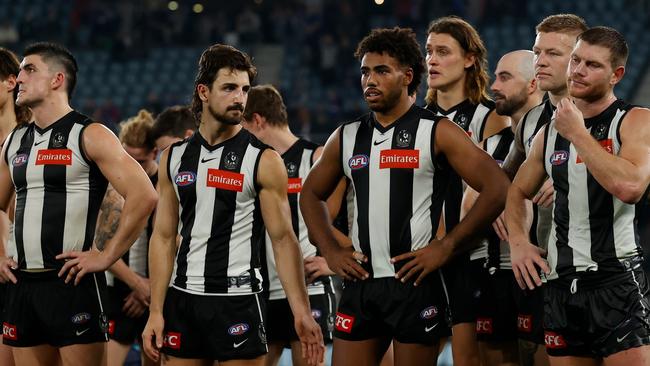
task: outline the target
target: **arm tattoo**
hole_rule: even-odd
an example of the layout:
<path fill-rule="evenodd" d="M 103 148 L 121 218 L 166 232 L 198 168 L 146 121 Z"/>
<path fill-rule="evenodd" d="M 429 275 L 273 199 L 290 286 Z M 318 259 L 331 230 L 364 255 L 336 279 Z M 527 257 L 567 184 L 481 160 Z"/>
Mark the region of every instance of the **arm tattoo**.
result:
<path fill-rule="evenodd" d="M 103 250 L 106 244 L 114 235 L 118 227 L 121 214 L 124 203 L 123 197 L 119 195 L 112 186 L 109 185 L 102 203 L 100 209 L 95 235 L 95 245 L 99 250 Z"/>

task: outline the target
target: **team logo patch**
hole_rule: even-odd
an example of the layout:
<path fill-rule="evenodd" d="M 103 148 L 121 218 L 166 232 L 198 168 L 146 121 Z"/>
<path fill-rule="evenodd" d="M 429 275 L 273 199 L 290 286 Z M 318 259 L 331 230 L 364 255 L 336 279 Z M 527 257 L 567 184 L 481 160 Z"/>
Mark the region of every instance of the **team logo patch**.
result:
<path fill-rule="evenodd" d="M 208 172 L 206 185 L 209 187 L 232 191 L 242 192 L 243 190 L 244 175 L 240 173 L 232 172 L 216 169 L 208 169 Z"/>
<path fill-rule="evenodd" d="M 421 311 L 420 316 L 420 318 L 425 319 L 430 319 L 434 317 L 438 314 L 438 310 L 437 307 L 433 306 L 430 306 Z"/>
<path fill-rule="evenodd" d="M 556 166 L 560 165 L 564 163 L 568 160 L 569 153 L 567 151 L 559 150 L 560 151 L 556 151 L 551 154 L 549 161 L 551 164 Z"/>
<path fill-rule="evenodd" d="M 532 315 L 530 315 L 518 314 L 518 330 L 521 332 L 527 333 L 531 333 L 532 331 Z"/>
<path fill-rule="evenodd" d="M 72 151 L 69 149 L 46 149 L 44 150 L 39 150 L 37 156 L 36 160 L 35 165 L 72 165 Z"/>
<path fill-rule="evenodd" d="M 369 157 L 366 155 L 362 154 L 358 154 L 358 155 L 353 156 L 349 159 L 348 163 L 349 167 L 353 170 L 356 170 L 364 168 L 369 165 Z"/>
<path fill-rule="evenodd" d="M 18 339 L 17 331 L 16 326 L 5 322 L 3 324 L 3 339 L 14 340 L 14 341 Z"/>
<path fill-rule="evenodd" d="M 490 318 L 477 318 L 476 325 L 476 333 L 481 334 L 492 334 L 493 332 L 493 320 Z"/>
<path fill-rule="evenodd" d="M 250 326 L 246 323 L 237 323 L 239 324 L 232 325 L 228 330 L 228 334 L 232 336 L 236 336 L 241 335 L 247 332 L 250 328 Z"/>
<path fill-rule="evenodd" d="M 322 314 L 322 312 L 318 309 L 311 309 L 311 313 L 313 318 L 317 320 L 321 318 Z"/>
<path fill-rule="evenodd" d="M 337 312 L 336 315 L 335 328 L 339 331 L 347 333 L 351 333 L 352 332 L 352 328 L 355 320 L 355 317 Z"/>
<path fill-rule="evenodd" d="M 593 136 L 598 140 L 599 140 L 603 139 L 606 135 L 608 126 L 604 124 L 600 124 L 594 128 L 594 132 Z"/>
<path fill-rule="evenodd" d="M 604 150 L 611 154 L 613 154 L 613 144 L 612 139 L 605 139 L 598 141 L 598 142 Z M 576 163 L 578 164 L 583 163 L 583 162 L 580 156 L 578 155 L 576 159 Z"/>
<path fill-rule="evenodd" d="M 332 313 L 331 312 L 328 316 L 327 321 L 327 327 L 329 333 L 333 332 L 335 323 L 336 315 Z"/>
<path fill-rule="evenodd" d="M 401 169 L 415 169 L 419 168 L 419 150 L 382 150 L 380 153 L 380 158 L 379 169 L 390 169 L 394 168 Z"/>
<path fill-rule="evenodd" d="M 396 145 L 399 147 L 408 147 L 410 144 L 412 139 L 412 135 L 406 130 L 402 130 L 398 132 L 396 141 Z"/>
<path fill-rule="evenodd" d="M 12 161 L 12 165 L 15 167 L 18 167 L 23 165 L 26 163 L 27 163 L 29 156 L 28 154 L 18 154 L 20 155 L 16 155 Z"/>
<path fill-rule="evenodd" d="M 237 168 L 238 164 L 239 158 L 235 152 L 231 151 L 226 156 L 224 162 L 224 167 L 229 170 L 234 170 Z"/>
<path fill-rule="evenodd" d="M 463 114 L 460 114 L 456 120 L 457 120 L 457 124 L 464 130 L 467 131 L 469 126 L 469 120 L 467 116 Z"/>
<path fill-rule="evenodd" d="M 298 168 L 296 164 L 292 162 L 288 162 L 285 164 L 286 170 L 287 168 L 287 173 L 290 177 L 295 176 L 298 170 Z"/>
<path fill-rule="evenodd" d="M 181 345 L 181 333 L 175 332 L 167 332 L 164 336 L 163 343 L 163 347 L 176 350 L 180 349 Z"/>
<path fill-rule="evenodd" d="M 57 132 L 54 136 L 52 140 L 52 147 L 56 148 L 63 147 L 66 143 L 66 139 L 64 135 L 60 132 Z"/>
<path fill-rule="evenodd" d="M 549 331 L 545 331 L 544 335 L 545 345 L 546 343 L 546 348 L 553 349 L 558 349 L 564 348 L 568 347 L 562 335 Z"/>
<path fill-rule="evenodd" d="M 82 312 L 74 315 L 71 318 L 71 322 L 78 325 L 83 324 L 90 320 L 91 319 L 91 315 L 90 314 L 86 312 Z"/>
<path fill-rule="evenodd" d="M 302 184 L 302 178 L 298 177 L 299 178 L 288 178 L 288 188 L 287 192 L 290 193 L 297 193 L 301 192 Z"/>
<path fill-rule="evenodd" d="M 174 181 L 176 185 L 181 187 L 190 185 L 194 183 L 195 183 L 196 178 L 196 174 L 193 172 L 188 171 L 184 171 L 176 174 Z"/>

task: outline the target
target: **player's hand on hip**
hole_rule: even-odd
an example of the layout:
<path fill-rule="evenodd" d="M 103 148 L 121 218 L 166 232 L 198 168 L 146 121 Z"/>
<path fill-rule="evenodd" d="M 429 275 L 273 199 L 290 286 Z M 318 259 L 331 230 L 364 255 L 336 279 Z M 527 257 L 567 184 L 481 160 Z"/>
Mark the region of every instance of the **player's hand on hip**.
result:
<path fill-rule="evenodd" d="M 312 256 L 304 259 L 304 270 L 307 284 L 310 284 L 320 277 L 325 276 L 330 276 L 335 274 L 328 266 L 327 262 L 324 257 L 318 256 Z"/>
<path fill-rule="evenodd" d="M 135 291 L 132 291 L 124 300 L 124 304 L 122 310 L 128 317 L 133 318 L 138 318 L 144 314 L 148 306 L 146 304 L 139 300 Z"/>
<path fill-rule="evenodd" d="M 548 178 L 544 183 L 538 192 L 533 198 L 532 202 L 544 208 L 550 208 L 554 201 L 555 192 L 552 179 Z"/>
<path fill-rule="evenodd" d="M 434 240 L 425 247 L 417 250 L 399 255 L 391 259 L 391 263 L 397 263 L 402 261 L 406 261 L 400 270 L 396 273 L 395 277 L 404 283 L 417 275 L 413 285 L 418 286 L 428 274 L 442 266 L 452 254 L 447 249 L 439 240 Z"/>
<path fill-rule="evenodd" d="M 161 313 L 157 312 L 151 312 L 142 334 L 142 339 L 143 349 L 147 356 L 154 361 L 158 363 L 160 356 L 160 350 L 162 349 L 164 340 L 164 319 Z"/>
<path fill-rule="evenodd" d="M 67 252 L 57 255 L 56 259 L 60 260 L 62 259 L 66 261 L 58 274 L 60 278 L 68 272 L 64 283 L 69 283 L 74 277 L 74 284 L 77 285 L 83 276 L 89 273 L 100 272 L 106 270 L 112 263 L 102 252 L 95 250 L 90 250 L 86 251 L 75 251 Z"/>
<path fill-rule="evenodd" d="M 4 257 L 0 259 L 0 283 L 17 283 L 17 279 L 12 271 L 18 268 L 18 264 L 14 260 L 12 257 Z"/>
<path fill-rule="evenodd" d="M 367 262 L 367 257 L 362 253 L 354 250 L 353 247 L 347 247 L 343 248 L 337 245 L 323 254 L 330 269 L 344 279 L 349 280 L 354 280 L 358 279 L 363 280 L 368 278 L 369 276 L 368 272 L 364 270 L 360 264 L 362 262 Z"/>
<path fill-rule="evenodd" d="M 311 312 L 295 318 L 295 328 L 301 343 L 302 357 L 307 361 L 309 365 L 318 365 L 323 362 L 325 349 L 321 328 L 311 315 Z"/>
<path fill-rule="evenodd" d="M 538 268 L 542 270 L 545 274 L 549 274 L 550 270 L 546 261 L 543 257 L 547 253 L 542 249 L 526 241 L 520 242 L 511 242 L 510 245 L 512 268 L 515 278 L 520 288 L 533 290 L 537 286 L 541 286 L 542 282 Z"/>

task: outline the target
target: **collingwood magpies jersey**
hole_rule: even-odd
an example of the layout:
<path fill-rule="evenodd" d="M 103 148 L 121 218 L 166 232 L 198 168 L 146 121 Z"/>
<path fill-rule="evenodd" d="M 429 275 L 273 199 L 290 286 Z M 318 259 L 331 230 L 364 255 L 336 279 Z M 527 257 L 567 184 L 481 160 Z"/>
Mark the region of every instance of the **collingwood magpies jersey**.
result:
<path fill-rule="evenodd" d="M 148 277 L 148 257 L 149 243 L 153 230 L 153 219 L 154 215 L 152 213 L 147 220 L 147 224 L 133 244 L 129 249 L 122 257 L 122 259 L 129 268 L 142 277 Z M 127 284 L 123 282 L 113 275 L 110 271 L 106 271 L 107 286 L 111 286 L 122 287 L 124 290 L 129 289 Z M 152 184 L 155 188 L 157 186 L 158 178 L 158 172 L 149 177 Z"/>
<path fill-rule="evenodd" d="M 282 156 L 288 175 L 288 199 L 291 212 L 292 225 L 295 234 L 299 242 L 303 257 L 304 258 L 315 256 L 317 251 L 315 246 L 309 241 L 307 228 L 299 208 L 299 198 L 303 181 L 307 176 L 314 162 L 314 153 L 319 146 L 316 144 L 303 139 L 298 139 Z M 266 273 L 268 277 L 268 284 L 269 298 L 272 300 L 287 298 L 278 276 L 271 240 L 267 233 L 266 240 Z M 325 285 L 332 286 L 328 277 L 317 281 L 307 286 L 308 295 L 323 294 L 325 291 Z"/>
<path fill-rule="evenodd" d="M 172 183 L 179 202 L 179 233 L 181 240 L 177 253 L 171 285 L 182 291 L 206 295 L 235 295 L 261 292 L 260 258 L 264 243 L 264 229 L 258 196 L 258 187 L 256 182 L 258 165 L 263 152 L 267 147 L 242 128 L 234 137 L 211 147 L 198 131 L 187 139 L 176 143 L 170 147 L 168 162 L 168 177 Z"/>
<path fill-rule="evenodd" d="M 431 112 L 414 105 L 401 117 L 387 127 L 381 126 L 370 112 L 353 122 L 344 124 L 340 129 L 340 147 L 343 171 L 349 180 L 353 204 L 350 237 L 356 250 L 364 253 L 369 260 L 361 265 L 375 278 L 393 277 L 403 263 L 390 264 L 390 258 L 426 246 L 435 236 L 450 168 L 444 158 L 436 159 L 434 152 L 435 129 L 441 117 L 437 117 Z"/>
<path fill-rule="evenodd" d="M 510 258 L 509 244 L 501 240 L 490 226 L 487 230 L 487 236 L 476 249 L 472 250 L 470 257 L 471 260 L 485 259 L 485 266 L 489 269 L 493 268 L 497 269 L 502 268 L 512 268 Z M 506 127 L 496 134 L 484 140 L 482 144 L 482 148 L 495 159 L 497 163 L 501 166 L 508 154 L 514 146 L 514 134 L 511 127 Z"/>
<path fill-rule="evenodd" d="M 16 128 L 7 139 L 7 147 L 4 158 L 8 166 L 16 193 L 14 230 L 9 239 L 8 253 L 16 258 L 20 269 L 58 269 L 63 265 L 63 260 L 56 260 L 55 256 L 63 252 L 90 250 L 93 242 L 96 222 L 100 206 L 107 187 L 107 181 L 95 163 L 89 160 L 82 149 L 82 136 L 85 127 L 92 123 L 89 118 L 72 110 L 63 117 L 43 130 L 33 123 Z"/>
<path fill-rule="evenodd" d="M 428 105 L 427 108 L 440 116 L 446 117 L 454 122 L 465 131 L 475 144 L 479 144 L 484 139 L 483 135 L 488 117 L 491 111 L 495 109 L 495 104 L 491 100 L 484 103 L 472 104 L 468 98 L 462 102 L 448 110 L 444 110 L 436 104 Z M 460 215 L 462 200 L 464 189 L 463 181 L 459 175 L 452 171 L 450 175 L 450 182 L 444 204 L 444 213 L 446 232 L 450 232 L 460 221 Z"/>
<path fill-rule="evenodd" d="M 635 205 L 622 202 L 603 188 L 591 174 L 571 143 L 559 135 L 555 127 L 555 121 L 551 121 L 546 130 L 544 137 L 544 163 L 546 172 L 553 180 L 555 191 L 555 202 L 553 212 L 553 221 L 548 247 L 548 260 L 551 270 L 548 279 L 554 279 L 571 273 L 585 271 L 623 271 L 627 269 L 622 261 L 640 255 L 641 251 L 636 233 Z M 585 119 L 585 124 L 591 135 L 609 153 L 617 155 L 621 147 L 620 134 L 620 126 L 626 113 L 633 107 L 618 99 L 597 116 Z"/>

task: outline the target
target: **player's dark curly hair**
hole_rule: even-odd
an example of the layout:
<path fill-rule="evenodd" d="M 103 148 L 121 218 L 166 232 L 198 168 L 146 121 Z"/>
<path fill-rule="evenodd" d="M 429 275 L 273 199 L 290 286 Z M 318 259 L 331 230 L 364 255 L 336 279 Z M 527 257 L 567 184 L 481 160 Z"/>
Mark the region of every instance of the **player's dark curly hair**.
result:
<path fill-rule="evenodd" d="M 366 53 L 376 53 L 381 54 L 385 53 L 394 58 L 398 61 L 400 65 L 412 69 L 413 73 L 413 79 L 408 86 L 408 94 L 411 95 L 418 89 L 423 75 L 426 69 L 424 63 L 424 58 L 414 32 L 411 28 L 405 28 L 395 27 L 391 29 L 375 29 L 359 43 L 355 55 L 360 61 Z"/>
<path fill-rule="evenodd" d="M 16 55 L 11 51 L 0 46 L 0 80 L 5 80 L 11 76 L 16 79 L 20 70 L 19 65 L 19 61 Z M 14 107 L 17 125 L 22 125 L 31 121 L 31 110 L 26 106 L 19 106 L 14 104 L 18 93 L 18 85 L 14 86 L 13 95 Z"/>

